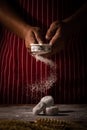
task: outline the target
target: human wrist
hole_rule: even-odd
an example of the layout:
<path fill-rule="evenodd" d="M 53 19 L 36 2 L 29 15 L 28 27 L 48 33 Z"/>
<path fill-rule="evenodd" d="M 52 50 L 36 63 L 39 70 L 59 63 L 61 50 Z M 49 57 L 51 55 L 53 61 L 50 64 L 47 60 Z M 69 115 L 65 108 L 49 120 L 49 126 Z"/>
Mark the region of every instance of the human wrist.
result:
<path fill-rule="evenodd" d="M 22 26 L 22 30 L 21 34 L 22 32 L 21 37 L 23 39 L 25 39 L 28 32 L 28 31 L 33 27 L 29 25 L 24 23 Z"/>

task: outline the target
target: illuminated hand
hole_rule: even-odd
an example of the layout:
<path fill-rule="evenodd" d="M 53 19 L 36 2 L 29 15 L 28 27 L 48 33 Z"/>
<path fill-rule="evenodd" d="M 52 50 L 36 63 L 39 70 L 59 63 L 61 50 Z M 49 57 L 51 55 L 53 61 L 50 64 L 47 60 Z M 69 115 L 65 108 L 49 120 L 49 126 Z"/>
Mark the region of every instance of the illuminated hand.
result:
<path fill-rule="evenodd" d="M 68 46 L 69 40 L 72 39 L 73 35 L 74 36 L 76 37 L 78 33 L 76 32 L 79 32 L 78 26 L 72 22 L 60 22 L 56 21 L 52 23 L 49 28 L 46 34 L 46 38 L 49 42 L 49 43 L 52 47 L 52 53 L 51 53 L 47 55 L 52 55 L 59 52 L 63 49 L 64 49 L 65 46 Z"/>
<path fill-rule="evenodd" d="M 43 38 L 44 40 L 43 35 L 40 28 L 38 27 L 29 27 L 27 31 L 27 33 L 25 37 L 25 42 L 26 48 L 30 49 L 30 44 L 36 44 L 43 43 L 44 42 Z"/>
<path fill-rule="evenodd" d="M 70 29 L 66 27 L 68 26 L 63 23 L 61 23 L 57 21 L 55 22 L 53 22 L 50 26 L 50 27 L 47 32 L 46 35 L 46 39 L 49 40 L 49 43 L 52 47 L 52 54 L 56 53 L 63 49 L 65 44 L 67 40 L 68 34 L 70 33 L 68 29 Z"/>

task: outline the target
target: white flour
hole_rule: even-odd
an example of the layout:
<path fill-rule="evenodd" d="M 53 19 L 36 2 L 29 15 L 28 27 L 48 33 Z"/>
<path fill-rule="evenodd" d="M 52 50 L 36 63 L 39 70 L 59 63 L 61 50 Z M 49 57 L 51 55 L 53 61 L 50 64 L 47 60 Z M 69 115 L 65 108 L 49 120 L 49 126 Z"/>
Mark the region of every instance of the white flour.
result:
<path fill-rule="evenodd" d="M 33 96 L 36 96 L 32 93 L 36 92 L 37 94 L 38 92 L 45 93 L 46 91 L 47 90 L 51 88 L 56 81 L 57 80 L 56 71 L 56 64 L 51 60 L 38 55 L 34 55 L 34 57 L 35 57 L 37 62 L 40 61 L 50 66 L 50 75 L 47 77 L 42 81 L 37 82 L 31 85 L 29 85 L 27 86 L 31 92 L 32 94 L 32 98 L 36 98 Z"/>
<path fill-rule="evenodd" d="M 51 60 L 38 55 L 33 56 L 35 57 L 37 61 L 40 61 L 48 65 L 50 65 L 50 67 L 55 67 L 55 63 Z"/>

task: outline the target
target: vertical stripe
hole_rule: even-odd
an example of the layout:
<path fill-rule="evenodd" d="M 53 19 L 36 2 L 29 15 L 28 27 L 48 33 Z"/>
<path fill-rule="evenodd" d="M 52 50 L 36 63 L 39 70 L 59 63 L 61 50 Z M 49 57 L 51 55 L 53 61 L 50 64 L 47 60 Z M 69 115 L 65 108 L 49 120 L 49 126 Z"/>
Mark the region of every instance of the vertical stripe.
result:
<path fill-rule="evenodd" d="M 42 76 L 43 72 L 42 67 L 42 62 L 40 62 L 40 75 L 41 79 L 40 80 L 41 84 L 42 84 Z M 42 6 L 41 4 L 42 10 L 42 16 L 41 23 L 43 23 L 43 4 L 43 0 L 42 1 Z M 41 89 L 41 93 L 40 91 L 41 95 L 42 98 L 42 89 L 43 85 L 42 85 L 40 85 Z M 43 29 L 43 24 L 42 25 L 42 31 Z"/>
<path fill-rule="evenodd" d="M 22 87 L 21 100 L 21 105 L 23 102 L 23 94 L 24 88 L 23 90 L 24 84 L 24 77 L 23 79 L 24 75 L 24 43 L 22 43 L 22 47 L 21 58 L 22 59 L 21 63 L 22 73 L 21 71 L 22 81 L 22 86 L 20 87 Z M 25 9 L 26 5 L 26 1 L 24 0 L 23 2 L 23 6 Z"/>
<path fill-rule="evenodd" d="M 60 71 L 59 76 L 59 80 L 60 78 L 59 83 L 59 93 L 60 91 L 59 96 L 60 101 L 61 103 L 62 96 L 61 91 L 62 93 L 62 89 L 61 86 L 62 88 L 61 83 L 62 73 L 61 72 L 62 68 L 61 61 L 61 53 L 59 53 L 59 73 Z"/>
<path fill-rule="evenodd" d="M 76 60 L 75 57 L 76 51 L 73 43 L 75 43 L 75 34 L 73 37 L 72 47 L 72 51 L 73 61 L 73 74 L 72 81 L 73 85 L 72 88 L 73 86 L 73 91 L 69 91 L 72 93 L 73 93 L 72 101 L 69 102 L 74 102 L 75 98 L 75 90 L 74 92 L 75 84 L 75 77 L 76 79 L 75 75 L 76 67 L 75 68 L 76 64 Z M 71 95 L 70 96 L 71 98 Z"/>
<path fill-rule="evenodd" d="M 87 83 L 86 83 L 86 77 L 87 77 L 87 66 L 86 65 L 87 65 L 87 63 L 86 64 L 87 60 L 85 59 L 87 55 L 86 56 L 84 52 L 87 52 L 85 49 L 86 49 L 85 46 L 83 47 L 84 44 L 87 44 L 85 43 L 84 39 L 82 39 L 80 40 L 79 47 L 80 48 L 80 60 L 81 60 L 81 65 L 80 65 L 80 68 L 81 70 L 80 71 L 82 72 L 82 75 L 80 74 L 81 77 L 80 78 L 82 82 L 82 89 L 81 89 L 81 94 L 83 98 L 87 94 L 86 90 L 85 89 Z M 85 94 L 86 91 L 86 94 Z M 86 67 L 86 68 L 85 67 Z M 85 74 L 86 74 L 86 75 Z M 85 83 L 86 83 L 86 84 Z"/>
<path fill-rule="evenodd" d="M 47 19 L 46 23 L 47 25 L 47 29 L 49 25 L 48 20 L 49 19 L 48 15 L 49 11 L 48 13 L 49 9 L 49 5 L 48 0 L 47 1 L 47 5 L 46 3 L 47 7 L 47 13 L 46 11 Z M 45 65 L 45 79 L 47 79 L 47 65 Z M 47 88 L 45 88 L 45 93 L 47 96 Z"/>
<path fill-rule="evenodd" d="M 38 97 L 38 92 L 37 94 L 38 90 L 38 87 L 36 87 L 36 104 L 38 101 L 37 102 Z M 36 84 L 37 82 L 37 72 L 38 74 L 37 66 L 38 68 L 37 63 L 37 59 L 36 62 Z M 38 3 L 39 5 L 38 0 L 37 1 L 37 20 L 38 18 L 38 12 L 39 6 Z M 37 22 L 37 26 L 40 26 L 38 24 L 38 20 Z"/>
<path fill-rule="evenodd" d="M 33 58 L 31 56 L 31 68 L 30 66 L 31 70 L 31 78 L 30 76 L 31 81 L 31 91 L 32 89 L 33 84 L 32 83 L 33 83 L 32 80 L 32 68 L 33 70 L 32 66 L 33 62 Z M 31 92 L 31 104 L 32 102 L 32 96 L 33 98 L 32 90 Z"/>
<path fill-rule="evenodd" d="M 30 76 L 31 80 L 31 89 L 32 91 L 33 84 L 32 80 L 33 76 L 32 78 L 32 73 L 33 67 L 32 69 L 33 61 L 33 57 L 31 55 L 31 78 Z M 32 24 L 34 22 L 33 19 L 33 13 L 34 5 L 33 0 L 32 1 Z M 31 91 L 31 102 L 32 104 L 33 93 Z"/>
<path fill-rule="evenodd" d="M 17 63 L 18 63 L 16 67 L 17 67 L 17 105 L 19 101 L 19 100 L 18 96 L 19 98 L 19 51 L 20 45 L 19 47 L 20 42 L 18 37 L 17 42 L 18 42 L 17 45 L 17 56 L 18 60 Z"/>
<path fill-rule="evenodd" d="M 54 65 L 55 63 L 54 69 L 54 73 L 55 79 L 57 75 L 57 69 L 56 71 L 57 67 L 56 69 L 57 65 L 56 64 L 57 60 L 56 53 L 54 56 Z M 55 15 L 54 10 L 55 6 L 54 8 L 54 0 L 52 0 L 52 22 L 54 22 Z M 55 92 L 54 96 L 55 94 L 55 97 L 57 97 L 56 92 L 56 87 L 53 88 L 55 88 L 54 92 Z M 56 16 L 56 20 L 57 18 L 59 16 Z M 56 82 L 56 78 L 55 80 Z M 56 4 L 57 4 L 57 3 L 56 2 Z M 57 13 L 58 13 L 58 12 L 57 11 Z M 51 69 L 52 69 L 52 68 L 51 67 Z M 56 83 L 55 84 L 56 86 Z M 59 87 L 59 86 L 58 85 L 58 87 Z"/>
<path fill-rule="evenodd" d="M 78 42 L 80 41 L 79 32 L 77 32 L 78 34 L 77 33 L 76 44 L 76 51 L 77 55 L 76 53 L 77 57 L 77 82 L 76 80 L 77 84 L 76 82 L 77 86 L 77 89 L 75 90 L 76 92 L 75 100 L 77 96 L 78 97 L 77 100 L 77 102 L 79 102 L 80 96 L 78 95 L 82 95 L 80 93 L 81 88 L 81 84 L 79 83 L 81 83 L 80 79 L 80 75 L 83 75 L 81 74 L 80 65 L 80 61 L 79 57 L 80 59 L 79 50 Z"/>
<path fill-rule="evenodd" d="M 86 98 L 87 92 L 87 79 L 86 81 L 87 75 L 87 44 L 86 39 L 83 39 L 82 43 L 83 43 L 84 44 L 84 47 L 80 47 L 84 49 L 82 49 L 82 54 L 83 58 L 82 56 L 82 61 L 83 69 L 82 67 L 83 73 L 83 98 L 85 96 Z M 82 44 L 81 45 L 82 46 L 83 46 Z M 85 54 L 84 52 L 85 50 Z M 85 99 L 84 98 L 84 100 L 85 100 Z"/>
<path fill-rule="evenodd" d="M 87 72 L 84 71 L 86 71 L 84 67 L 85 66 L 84 62 L 85 64 L 85 60 L 84 57 L 85 59 L 84 54 L 84 50 L 82 46 L 83 46 L 82 43 L 84 44 L 84 40 L 81 39 L 79 44 L 80 48 L 81 57 L 80 58 L 81 62 L 82 62 L 81 66 L 81 70 L 79 71 L 82 71 L 82 77 L 81 75 L 82 85 L 82 92 L 81 90 L 82 94 L 82 97 L 84 97 L 85 93 L 85 87 L 86 85 L 84 81 L 85 79 L 85 74 L 86 72 L 87 74 Z M 85 73 L 84 73 L 84 72 L 85 72 Z"/>
<path fill-rule="evenodd" d="M 22 87 L 21 100 L 21 105 L 23 102 L 23 94 L 24 88 L 23 90 L 24 84 L 24 77 L 23 79 L 24 75 L 24 59 L 23 61 L 24 57 L 24 43 L 22 43 L 22 50 L 21 55 L 22 61 L 21 62 L 22 74 L 21 72 L 22 80 L 22 86 L 20 87 Z"/>
<path fill-rule="evenodd" d="M 35 77 L 36 83 L 34 84 L 37 84 L 37 72 L 38 74 L 37 65 L 37 59 L 35 64 L 36 66 L 36 79 Z M 36 87 L 36 101 L 37 103 L 38 96 L 37 91 L 38 93 L 38 87 Z"/>
<path fill-rule="evenodd" d="M 11 77 L 10 73 L 11 75 L 10 68 L 12 67 L 11 64 L 12 55 L 12 51 L 10 49 L 9 61 L 8 74 L 8 80 L 7 87 L 8 91 L 7 96 L 8 101 L 7 99 L 8 105 L 10 102 L 10 97 L 11 99 L 10 94 L 10 89 L 9 91 L 10 83 L 10 79 Z M 10 33 L 9 40 L 9 46 L 11 46 L 12 42 L 11 43 L 12 37 L 12 35 Z"/>
<path fill-rule="evenodd" d="M 72 65 L 73 61 L 72 50 L 72 46 L 73 38 L 72 36 L 69 40 L 69 45 L 72 45 L 68 47 L 68 51 L 69 61 L 69 80 L 68 93 L 68 101 L 70 104 L 71 96 L 71 92 L 73 84 L 72 83 L 72 67 L 73 63 Z M 73 94 L 73 91 L 72 92 Z"/>
<path fill-rule="evenodd" d="M 0 43 L 1 47 L 0 45 L 0 62 L 2 61 L 4 48 L 5 48 L 5 44 L 6 38 L 5 39 L 3 35 L 1 42 Z M 2 82 L 2 78 L 3 80 L 1 72 L 2 70 L 2 63 L 0 63 L 0 92 L 1 92 Z M 6 31 L 5 32 L 6 34 Z M 4 33 L 4 35 L 5 35 L 5 34 Z"/>
<path fill-rule="evenodd" d="M 5 30 L 0 30 L 0 51 L 1 49 L 3 44 L 4 39 L 3 32 Z M 1 51 L 0 52 L 1 54 Z M 1 57 L 1 56 L 0 55 L 0 57 Z"/>
<path fill-rule="evenodd" d="M 31 73 L 27 70 L 29 70 L 28 67 L 29 67 L 28 64 L 29 66 L 28 62 L 29 58 L 28 54 L 29 52 L 27 50 L 26 55 L 26 104 L 28 104 L 28 93 L 29 89 L 28 91 L 29 81 L 29 73 Z"/>
<path fill-rule="evenodd" d="M 29 52 L 27 50 L 26 55 L 26 81 L 27 85 L 26 92 L 26 104 L 28 104 L 28 99 L 29 101 L 28 96 L 28 89 L 29 77 L 29 72 L 28 73 L 27 68 L 29 71 L 28 67 L 28 61 L 29 57 L 28 54 Z M 29 14 L 29 7 L 30 3 L 29 5 L 29 0 L 28 0 L 27 7 L 27 11 Z"/>
<path fill-rule="evenodd" d="M 69 103 L 70 101 L 70 88 L 71 76 L 71 62 L 70 61 L 71 57 L 71 53 L 70 52 L 72 47 L 69 47 L 68 52 L 68 56 L 69 62 L 68 60 L 69 68 L 69 78 L 68 83 L 69 81 L 68 86 L 68 98 L 67 99 Z M 72 37 L 69 41 L 69 44 L 72 43 Z"/>
<path fill-rule="evenodd" d="M 28 70 L 27 72 L 28 66 L 28 50 L 26 53 L 26 104 L 28 104 L 28 77 L 29 79 L 28 74 Z"/>
<path fill-rule="evenodd" d="M 59 55 L 60 55 L 59 53 L 57 57 L 57 54 L 55 54 L 55 63 L 56 71 L 57 81 L 59 82 L 54 85 L 57 86 L 59 88 L 57 90 L 58 92 L 56 92 L 56 88 L 55 86 L 55 93 L 56 93 L 55 96 L 57 98 L 58 97 L 59 98 L 58 101 L 59 101 L 60 97 L 59 93 L 60 93 L 60 78 L 59 74 L 57 74 L 60 70 L 59 65 Z M 57 6 L 57 10 L 56 8 L 57 14 L 57 21 L 59 17 L 58 18 L 59 14 L 59 12 L 58 8 L 59 4 L 59 0 L 57 0 L 57 4 L 56 2 Z M 59 71 L 57 73 L 57 69 L 59 69 Z M 55 15 L 55 14 L 54 13 L 54 15 Z M 57 95 L 57 93 L 58 93 L 58 94 Z M 56 100 L 57 100 L 57 99 L 56 99 Z"/>
<path fill-rule="evenodd" d="M 74 62 L 74 54 L 72 53 L 74 53 L 73 49 L 73 45 L 74 39 L 72 35 L 71 44 L 71 48 L 70 46 L 71 50 L 72 51 L 69 51 L 70 56 L 69 63 L 69 67 L 70 65 L 69 69 L 70 67 L 69 72 L 69 77 L 70 81 L 69 88 L 69 102 L 71 102 L 71 90 L 72 92 L 73 97 L 72 98 L 74 97 L 73 88 L 74 84 L 73 86 L 73 81 L 75 80 L 73 80 L 72 67 L 73 66 L 73 74 L 75 70 L 74 69 L 75 69 L 74 65 L 75 67 L 73 60 Z"/>
<path fill-rule="evenodd" d="M 7 47 L 5 59 L 6 59 L 6 61 L 4 69 L 4 86 L 3 95 L 3 99 L 6 98 L 8 91 L 7 87 L 8 89 L 7 85 L 7 81 L 8 77 L 7 75 L 8 71 L 8 67 L 9 57 L 10 50 L 9 49 L 9 45 L 10 47 L 9 43 L 7 43 Z M 8 37 L 10 37 L 10 33 L 8 33 Z M 6 93 L 6 91 L 7 91 L 7 92 Z"/>
<path fill-rule="evenodd" d="M 15 63 L 15 58 L 14 60 L 15 54 L 15 50 L 16 42 L 15 44 L 16 38 L 16 37 L 13 33 L 13 40 L 12 45 L 13 43 L 13 49 L 12 47 L 13 51 L 12 49 L 13 53 L 13 62 L 12 71 L 13 69 L 12 74 L 12 105 L 14 102 L 14 90 L 15 84 L 14 79 L 15 81 L 14 72 L 15 74 L 14 69 L 15 65 L 14 67 Z"/>
<path fill-rule="evenodd" d="M 64 103 L 66 100 L 66 87 L 65 89 L 66 85 L 66 53 L 64 49 L 64 91 L 63 89 L 64 93 Z"/>
<path fill-rule="evenodd" d="M 65 61 L 66 63 L 65 58 L 65 49 L 63 52 L 63 60 L 64 66 L 62 67 L 65 67 L 61 69 L 64 69 L 64 76 L 63 81 L 64 79 L 63 84 L 63 90 L 62 88 L 63 94 L 63 102 L 65 102 L 65 88 L 66 76 L 65 78 L 66 74 L 66 65 Z M 62 11 L 62 17 L 61 17 L 63 21 L 64 12 L 63 14 L 63 8 L 64 6 L 63 3 L 64 5 L 63 0 L 62 1 L 61 5 L 62 3 L 61 8 L 62 6 L 61 10 L 62 9 L 61 13 Z"/>
<path fill-rule="evenodd" d="M 9 33 L 6 38 L 6 41 L 3 43 L 7 45 L 5 45 L 5 47 L 2 58 L 2 62 L 1 69 L 2 67 L 1 74 L 1 78 L 4 78 L 0 80 L 3 80 L 3 83 L 0 85 L 3 86 L 3 93 L 2 91 L 3 99 L 3 104 L 5 101 L 5 93 L 6 85 L 5 72 L 4 68 L 5 68 L 7 60 L 6 57 L 7 59 L 6 55 L 7 57 L 8 44 L 6 44 L 7 40 L 7 39 L 9 35 Z M 6 32 L 7 34 L 7 29 Z"/>
<path fill-rule="evenodd" d="M 10 46 L 10 42 L 8 46 L 8 51 L 7 51 L 7 55 L 6 55 L 6 66 L 5 66 L 5 70 L 4 70 L 5 76 L 4 77 L 5 77 L 5 80 L 7 80 L 5 84 L 6 87 L 6 92 L 5 93 L 7 93 L 6 95 L 7 95 L 7 99 L 9 98 L 8 92 L 9 93 L 9 89 L 8 89 L 8 76 L 7 75 L 9 74 L 9 70 L 8 67 L 9 67 L 9 60 L 10 60 L 10 55 L 9 55 L 11 53 L 10 51 L 12 50 L 9 49 L 9 46 Z M 10 38 L 10 33 L 8 33 Z M 9 101 L 7 100 L 8 103 Z M 8 70 L 8 73 L 7 70 Z M 6 77 L 5 76 L 6 76 Z"/>
<path fill-rule="evenodd" d="M 56 82 L 56 77 L 58 80 L 57 73 L 57 58 L 55 53 L 54 58 L 54 65 L 55 63 L 54 68 L 54 72 L 55 80 L 54 78 L 55 82 L 55 86 L 57 85 Z M 56 88 L 57 87 L 53 87 L 55 88 L 55 92 L 54 90 L 55 93 L 55 97 L 57 97 Z M 59 87 L 59 86 L 58 85 L 58 87 Z"/>
<path fill-rule="evenodd" d="M 2 77 L 3 69 L 4 64 L 3 64 L 6 51 L 5 53 L 5 50 L 7 49 L 5 49 L 7 38 L 8 37 L 3 37 L 2 42 L 3 43 L 0 56 L 0 61 L 2 61 L 1 64 L 1 69 L 0 73 L 1 79 L 1 85 L 0 86 L 4 86 L 2 84 L 3 77 L 2 79 L 3 75 Z M 7 30 L 5 30 L 4 36 L 7 34 Z"/>
<path fill-rule="evenodd" d="M 72 54 L 71 52 L 72 63 L 70 58 L 71 65 L 70 63 L 71 69 L 71 74 L 70 72 L 71 78 L 71 83 L 73 83 L 69 85 L 71 85 L 70 88 L 70 102 L 73 102 L 75 98 L 75 90 L 74 92 L 75 84 L 75 69 L 76 71 L 75 65 L 76 67 L 75 55 L 76 51 L 75 53 L 75 45 L 74 47 L 75 39 L 75 35 L 73 35 L 72 38 Z"/>

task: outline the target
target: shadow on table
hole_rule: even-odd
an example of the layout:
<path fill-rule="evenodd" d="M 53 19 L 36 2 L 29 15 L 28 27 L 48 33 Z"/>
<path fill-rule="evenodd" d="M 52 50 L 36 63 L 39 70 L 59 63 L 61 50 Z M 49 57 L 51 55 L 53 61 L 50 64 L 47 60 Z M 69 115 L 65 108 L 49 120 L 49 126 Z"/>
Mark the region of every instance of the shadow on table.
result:
<path fill-rule="evenodd" d="M 63 111 L 59 111 L 58 115 L 56 116 L 69 116 L 69 113 L 76 112 L 72 110 L 65 110 Z"/>
<path fill-rule="evenodd" d="M 38 114 L 38 115 L 43 116 L 69 116 L 70 112 L 71 113 L 76 111 L 70 110 L 66 110 L 62 111 L 59 111 L 58 114 L 54 115 L 46 115 L 43 113 Z"/>
<path fill-rule="evenodd" d="M 76 111 L 70 110 L 65 110 L 63 111 L 59 111 L 59 113 L 71 113 Z"/>

